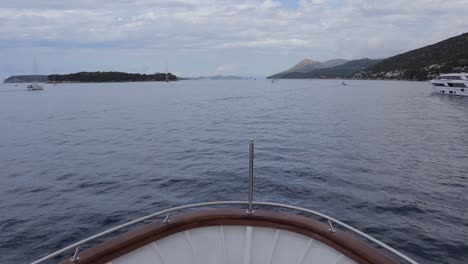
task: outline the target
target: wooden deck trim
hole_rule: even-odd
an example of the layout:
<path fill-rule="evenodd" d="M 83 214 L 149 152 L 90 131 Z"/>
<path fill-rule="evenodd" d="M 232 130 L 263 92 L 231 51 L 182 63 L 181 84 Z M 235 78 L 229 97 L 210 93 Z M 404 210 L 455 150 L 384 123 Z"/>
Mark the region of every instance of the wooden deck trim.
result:
<path fill-rule="evenodd" d="M 211 210 L 202 210 L 184 213 L 171 217 L 170 223 L 166 224 L 161 221 L 154 222 L 120 235 L 80 253 L 79 264 L 104 264 L 143 246 L 174 234 L 199 227 L 216 226 L 249 226 L 266 227 L 285 230 L 301 234 L 319 241 L 333 248 L 357 262 L 361 264 L 395 264 L 399 263 L 372 246 L 339 229 L 334 233 L 328 232 L 328 225 L 313 219 L 302 216 L 286 213 L 258 210 L 252 215 L 247 215 L 245 210 L 239 209 L 213 209 Z M 63 264 L 70 263 L 68 259 L 61 263 Z"/>

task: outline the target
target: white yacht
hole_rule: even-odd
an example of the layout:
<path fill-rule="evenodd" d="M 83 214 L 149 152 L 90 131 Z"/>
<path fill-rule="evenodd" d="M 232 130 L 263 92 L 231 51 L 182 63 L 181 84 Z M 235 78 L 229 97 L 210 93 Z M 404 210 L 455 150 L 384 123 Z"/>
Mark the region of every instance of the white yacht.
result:
<path fill-rule="evenodd" d="M 436 93 L 441 94 L 455 95 L 464 96 L 468 96 L 468 73 L 451 73 L 449 74 L 442 74 L 437 79 L 431 80 L 432 86 Z"/>
<path fill-rule="evenodd" d="M 313 210 L 290 205 L 271 202 L 258 202 L 253 200 L 253 168 L 254 144 L 251 140 L 249 154 L 249 176 L 248 201 L 214 201 L 191 204 L 165 209 L 117 226 L 82 240 L 59 250 L 33 262 L 31 264 L 47 263 L 60 257 L 65 258 L 60 264 L 222 264 L 287 264 L 291 263 L 306 264 L 418 264 L 414 260 L 386 244 L 334 218 Z M 97 245 L 95 241 L 112 233 L 118 233 L 112 238 Z M 123 234 L 119 232 L 137 224 L 141 225 Z M 85 247 L 85 251 L 80 251 L 80 247 Z M 210 207 L 212 209 L 195 209 Z M 156 218 L 165 217 L 163 221 Z M 153 218 L 152 224 L 147 222 Z M 405 248 L 400 244 L 400 248 Z"/>

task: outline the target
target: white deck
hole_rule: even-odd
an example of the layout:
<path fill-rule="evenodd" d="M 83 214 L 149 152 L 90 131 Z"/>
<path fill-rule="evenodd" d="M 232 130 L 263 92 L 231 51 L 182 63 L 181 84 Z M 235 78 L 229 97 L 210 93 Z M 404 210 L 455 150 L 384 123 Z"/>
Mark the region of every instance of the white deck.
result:
<path fill-rule="evenodd" d="M 149 244 L 116 259 L 107 264 L 220 264 L 330 264 L 355 264 L 356 262 L 330 247 L 318 241 L 297 233 L 270 228 L 245 226 L 212 226 L 193 229 L 175 234 Z"/>

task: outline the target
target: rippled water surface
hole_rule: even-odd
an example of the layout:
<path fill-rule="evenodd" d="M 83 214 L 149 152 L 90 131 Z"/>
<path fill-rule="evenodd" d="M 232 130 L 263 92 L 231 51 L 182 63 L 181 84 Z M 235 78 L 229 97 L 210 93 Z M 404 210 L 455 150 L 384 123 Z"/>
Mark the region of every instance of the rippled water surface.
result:
<path fill-rule="evenodd" d="M 251 81 L 183 81 L 167 83 L 69 84 L 49 86 L 42 92 L 12 91 L 23 87 L 3 84 L 0 89 L 0 263 L 25 263 L 110 227 L 170 206 L 200 201 L 246 199 L 248 167 L 248 138 L 256 139 L 256 200 L 287 203 L 315 209 L 344 221 L 399 249 L 422 263 L 468 263 L 468 98 L 432 95 L 427 83 L 378 81 L 348 81 L 349 86 L 340 86 L 341 81 L 327 80 Z"/>

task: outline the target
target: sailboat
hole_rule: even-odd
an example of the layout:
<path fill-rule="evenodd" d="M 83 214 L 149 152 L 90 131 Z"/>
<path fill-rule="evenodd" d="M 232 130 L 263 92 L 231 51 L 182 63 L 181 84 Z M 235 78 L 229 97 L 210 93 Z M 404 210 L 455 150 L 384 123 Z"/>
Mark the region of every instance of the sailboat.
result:
<path fill-rule="evenodd" d="M 34 61 L 35 77 L 35 83 L 33 84 L 27 85 L 27 89 L 30 91 L 43 90 L 43 86 L 39 85 L 37 79 L 37 72 L 36 57 L 34 57 Z"/>
<path fill-rule="evenodd" d="M 165 82 L 169 82 L 168 70 L 167 69 L 167 62 L 166 60 L 166 64 L 165 67 L 166 65 L 165 72 Z"/>

